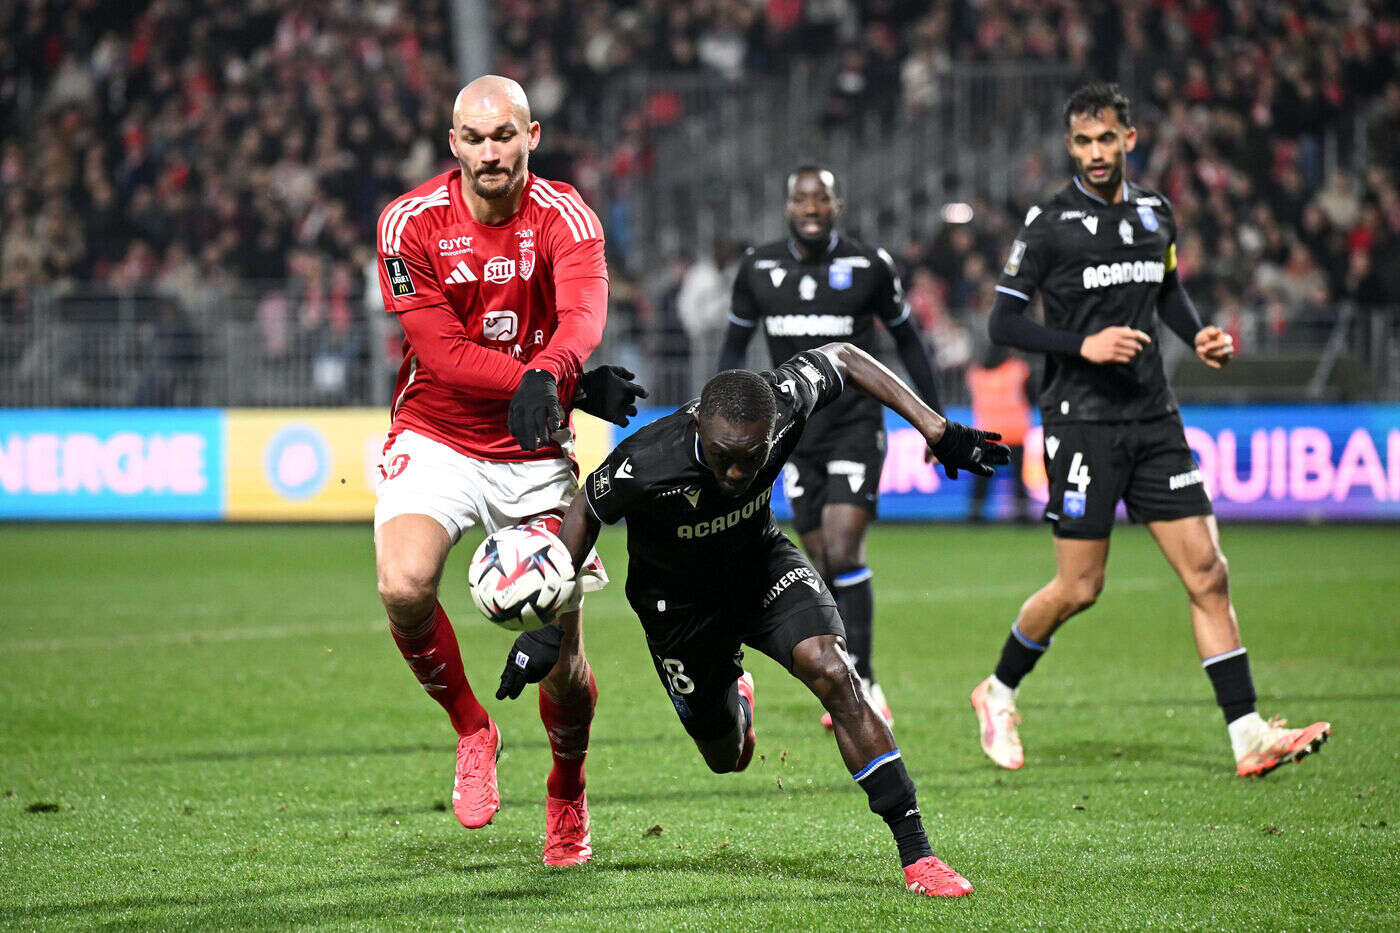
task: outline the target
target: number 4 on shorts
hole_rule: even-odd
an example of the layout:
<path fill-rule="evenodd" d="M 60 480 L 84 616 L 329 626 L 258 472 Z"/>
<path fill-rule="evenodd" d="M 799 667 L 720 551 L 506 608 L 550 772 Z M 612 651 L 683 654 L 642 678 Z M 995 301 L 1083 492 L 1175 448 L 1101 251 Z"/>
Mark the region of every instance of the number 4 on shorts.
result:
<path fill-rule="evenodd" d="M 1085 492 L 1091 481 L 1090 475 L 1081 452 L 1075 452 L 1072 459 L 1068 475 L 1068 483 L 1077 487 L 1081 494 Z"/>

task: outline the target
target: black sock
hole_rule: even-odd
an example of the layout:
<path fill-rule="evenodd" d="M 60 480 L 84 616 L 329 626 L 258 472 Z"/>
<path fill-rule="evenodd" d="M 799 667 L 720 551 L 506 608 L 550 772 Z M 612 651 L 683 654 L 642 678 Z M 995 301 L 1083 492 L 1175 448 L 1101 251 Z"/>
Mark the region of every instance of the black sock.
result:
<path fill-rule="evenodd" d="M 1028 639 L 1019 632 L 1017 627 L 1014 623 L 1003 647 L 1001 656 L 994 673 L 998 680 L 1010 689 L 1016 689 L 1022 680 L 1033 668 L 1048 648 L 1052 640 L 1047 640 L 1046 644 L 1039 644 Z"/>
<path fill-rule="evenodd" d="M 1227 725 L 1247 714 L 1255 712 L 1256 697 L 1245 649 L 1241 647 L 1206 659 L 1203 666 L 1212 683 L 1218 703 L 1222 709 Z"/>
<path fill-rule="evenodd" d="M 859 567 L 837 575 L 832 580 L 833 594 L 845 627 L 847 648 L 853 657 L 857 673 L 864 679 L 873 683 L 874 679 L 871 657 L 873 641 L 873 599 L 871 585 L 871 571 L 864 567 Z"/>
<path fill-rule="evenodd" d="M 870 810 L 885 820 L 891 831 L 898 848 L 901 866 L 907 866 L 932 853 L 922 822 L 916 799 L 915 787 L 908 775 L 897 748 L 876 758 L 852 776 L 868 794 Z"/>

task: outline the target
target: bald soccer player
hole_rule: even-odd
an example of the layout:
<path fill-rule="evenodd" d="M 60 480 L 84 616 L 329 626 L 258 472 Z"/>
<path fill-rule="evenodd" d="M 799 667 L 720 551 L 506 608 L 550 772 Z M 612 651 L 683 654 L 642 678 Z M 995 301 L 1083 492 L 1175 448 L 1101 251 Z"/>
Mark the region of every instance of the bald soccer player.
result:
<path fill-rule="evenodd" d="M 495 772 L 501 733 L 468 684 L 455 633 L 437 597 L 449 548 L 473 525 L 489 531 L 533 521 L 555 529 L 578 488 L 568 411 L 575 408 L 624 425 L 642 391 L 625 370 L 607 366 L 583 373 L 583 364 L 602 338 L 609 288 L 601 224 L 571 186 L 533 176 L 527 164 L 542 135 L 518 83 L 487 75 L 462 88 L 454 103 L 447 144 L 460 165 L 391 201 L 377 222 L 378 278 L 387 312 L 398 316 L 406 336 L 376 488 L 375 541 L 378 587 L 394 640 L 425 691 L 445 708 L 458 737 L 453 809 L 461 824 L 474 829 L 488 824 L 501 805 Z M 577 601 L 549 630 L 558 643 L 558 662 L 540 683 L 539 708 L 554 760 L 547 778 L 545 865 L 579 865 L 593 856 L 583 768 L 598 689 L 584 654 Z M 584 589 L 598 589 L 608 578 L 594 555 Z"/>

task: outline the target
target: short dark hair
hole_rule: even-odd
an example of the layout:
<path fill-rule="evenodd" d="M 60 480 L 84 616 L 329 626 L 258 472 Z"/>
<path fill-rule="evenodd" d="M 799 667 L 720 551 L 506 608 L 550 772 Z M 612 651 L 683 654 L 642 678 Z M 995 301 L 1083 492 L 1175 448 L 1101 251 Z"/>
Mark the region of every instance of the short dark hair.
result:
<path fill-rule="evenodd" d="M 787 176 L 785 187 L 785 195 L 790 195 L 793 188 L 799 176 L 807 174 L 826 175 L 830 177 L 829 183 L 833 194 L 837 194 L 837 179 L 834 171 L 825 166 L 814 163 L 805 163 L 793 169 Z"/>
<path fill-rule="evenodd" d="M 1126 127 L 1131 127 L 1130 101 L 1117 83 L 1105 82 L 1094 82 L 1081 87 L 1072 93 L 1065 106 L 1063 116 L 1065 127 L 1068 131 L 1073 117 L 1081 115 L 1096 116 L 1103 110 L 1111 108 L 1116 112 L 1119 123 Z"/>
<path fill-rule="evenodd" d="M 700 418 L 719 417 L 732 424 L 743 424 L 758 421 L 771 425 L 776 418 L 777 411 L 773 390 L 765 380 L 754 372 L 743 370 L 727 370 L 716 375 L 707 382 L 702 391 L 698 411 Z"/>

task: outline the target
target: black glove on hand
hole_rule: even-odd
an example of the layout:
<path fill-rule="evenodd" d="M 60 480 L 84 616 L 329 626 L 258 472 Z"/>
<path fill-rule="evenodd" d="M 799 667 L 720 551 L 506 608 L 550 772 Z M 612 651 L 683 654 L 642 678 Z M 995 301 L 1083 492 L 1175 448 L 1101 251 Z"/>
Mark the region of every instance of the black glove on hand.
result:
<path fill-rule="evenodd" d="M 930 449 L 942 464 L 949 479 L 956 479 L 960 468 L 982 476 L 992 476 L 995 466 L 1010 464 L 1010 448 L 995 442 L 1000 440 L 1001 434 L 975 429 L 959 423 L 948 421 L 942 438 L 935 444 L 930 445 Z"/>
<path fill-rule="evenodd" d="M 631 381 L 636 375 L 621 366 L 605 365 L 584 373 L 579 377 L 572 403 L 573 408 L 620 426 L 628 426 L 629 416 L 637 414 L 636 398 L 647 398 L 648 393 L 642 386 Z"/>
<path fill-rule="evenodd" d="M 558 397 L 557 383 L 554 376 L 544 370 L 532 369 L 525 373 L 510 403 L 508 415 L 508 426 L 511 434 L 525 451 L 533 451 L 550 442 L 552 433 L 564 424 L 564 412 Z"/>
<path fill-rule="evenodd" d="M 562 641 L 562 629 L 551 624 L 534 631 L 525 632 L 518 636 L 508 653 L 496 695 L 497 700 L 518 698 L 527 683 L 537 683 L 547 676 L 557 662 Z"/>

